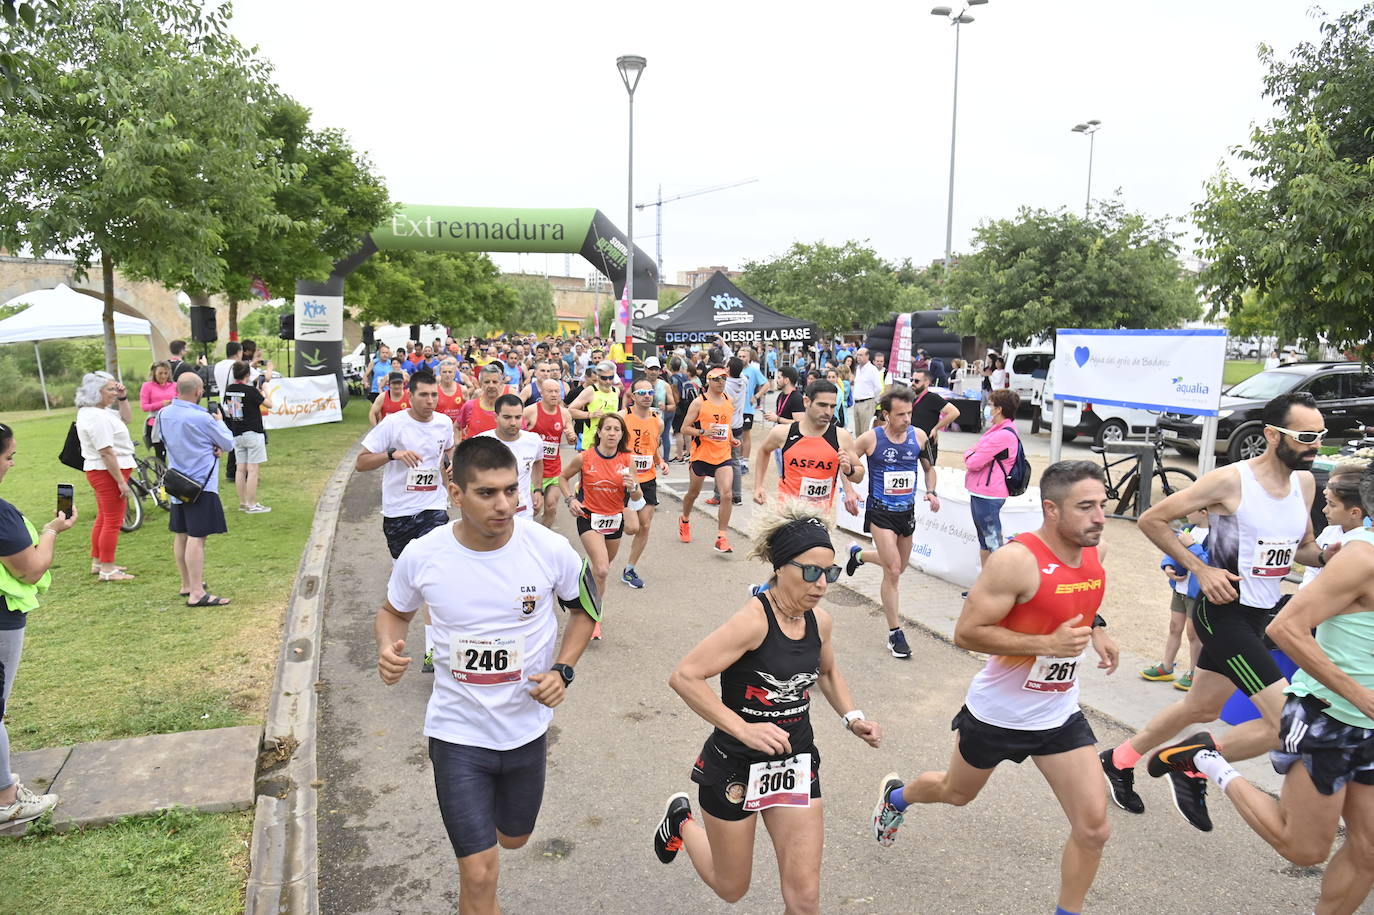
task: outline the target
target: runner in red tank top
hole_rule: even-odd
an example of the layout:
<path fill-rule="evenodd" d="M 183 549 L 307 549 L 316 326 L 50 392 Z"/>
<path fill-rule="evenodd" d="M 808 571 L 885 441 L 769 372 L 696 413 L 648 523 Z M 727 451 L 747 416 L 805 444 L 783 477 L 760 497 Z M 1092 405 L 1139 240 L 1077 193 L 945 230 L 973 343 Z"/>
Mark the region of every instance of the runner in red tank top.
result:
<path fill-rule="evenodd" d="M 439 393 L 436 411 L 456 423 L 466 398 L 464 388 L 461 382 L 457 380 L 458 368 L 457 360 L 448 356 L 441 362 L 438 373 Z"/>
<path fill-rule="evenodd" d="M 544 454 L 541 485 L 544 496 L 544 507 L 539 519 L 544 526 L 551 527 L 559 500 L 551 498 L 547 490 L 557 483 L 558 478 L 562 471 L 561 442 L 573 444 L 576 440 L 570 413 L 561 400 L 561 384 L 550 377 L 541 382 L 541 400 L 525 408 L 521 427 L 539 435 L 544 443 Z"/>
<path fill-rule="evenodd" d="M 387 386 L 372 403 L 369 412 L 369 424 L 374 427 L 386 416 L 409 409 L 410 403 L 410 393 L 406 386 L 406 376 L 400 372 L 393 372 L 388 377 Z"/>
<path fill-rule="evenodd" d="M 1055 792 L 1072 828 L 1062 857 L 1057 902 L 1059 913 L 1081 913 L 1110 831 L 1094 734 L 1078 706 L 1078 676 L 1090 641 L 1100 659 L 1098 667 L 1115 672 L 1119 651 L 1096 612 L 1106 587 L 1099 544 L 1105 524 L 1106 493 L 1101 467 L 1089 461 L 1064 461 L 1049 466 L 1040 478 L 1043 526 L 993 552 L 973 586 L 955 628 L 954 641 L 962 648 L 990 655 L 985 668 L 976 675 L 952 727 L 959 733 L 947 771 L 926 773 L 905 784 L 893 772 L 884 778 L 873 816 L 873 834 L 882 846 L 891 846 L 909 804 L 928 803 L 967 804 L 978 795 L 999 763 L 1032 758 Z"/>
<path fill-rule="evenodd" d="M 506 390 L 504 375 L 499 363 L 490 363 L 483 368 L 479 378 L 479 397 L 465 401 L 460 411 L 456 425 L 455 432 L 459 441 L 476 436 L 482 433 L 496 428 L 495 402 Z"/>

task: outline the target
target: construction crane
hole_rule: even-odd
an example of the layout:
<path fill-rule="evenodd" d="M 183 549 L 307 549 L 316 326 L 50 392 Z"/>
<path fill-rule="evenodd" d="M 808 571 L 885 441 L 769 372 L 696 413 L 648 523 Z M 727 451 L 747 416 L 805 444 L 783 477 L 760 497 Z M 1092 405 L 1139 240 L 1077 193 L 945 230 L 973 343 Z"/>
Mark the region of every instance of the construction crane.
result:
<path fill-rule="evenodd" d="M 757 182 L 759 178 L 752 178 L 732 183 L 679 194 L 668 198 L 662 198 L 662 185 L 658 185 L 658 192 L 656 200 L 636 205 L 636 210 L 643 210 L 649 207 L 656 207 L 656 258 L 660 283 L 663 282 L 662 225 L 663 204 L 733 188 Z"/>

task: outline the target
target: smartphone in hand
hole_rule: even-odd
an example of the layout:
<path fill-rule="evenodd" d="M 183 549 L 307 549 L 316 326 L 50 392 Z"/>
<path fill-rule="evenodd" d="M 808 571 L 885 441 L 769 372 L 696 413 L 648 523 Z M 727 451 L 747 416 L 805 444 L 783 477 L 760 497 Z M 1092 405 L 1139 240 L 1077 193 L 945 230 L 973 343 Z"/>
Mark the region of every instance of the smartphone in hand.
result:
<path fill-rule="evenodd" d="M 74 510 L 74 487 L 70 484 L 57 484 L 57 510 L 63 514 L 66 518 L 71 518 Z"/>

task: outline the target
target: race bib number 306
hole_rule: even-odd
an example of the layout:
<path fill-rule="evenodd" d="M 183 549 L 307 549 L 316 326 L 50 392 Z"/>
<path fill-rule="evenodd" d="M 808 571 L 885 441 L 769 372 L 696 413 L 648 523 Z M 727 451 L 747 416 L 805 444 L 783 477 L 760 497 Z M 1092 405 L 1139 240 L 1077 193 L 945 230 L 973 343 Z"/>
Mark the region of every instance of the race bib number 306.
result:
<path fill-rule="evenodd" d="M 746 797 L 742 808 L 747 811 L 756 811 L 777 806 L 809 807 L 811 787 L 811 753 L 802 753 L 781 761 L 755 763 L 750 768 Z"/>
<path fill-rule="evenodd" d="M 523 681 L 523 660 L 524 636 L 506 637 L 473 638 L 461 637 L 455 638 L 451 649 L 450 662 L 452 676 L 457 682 L 472 685 L 493 685 Z"/>

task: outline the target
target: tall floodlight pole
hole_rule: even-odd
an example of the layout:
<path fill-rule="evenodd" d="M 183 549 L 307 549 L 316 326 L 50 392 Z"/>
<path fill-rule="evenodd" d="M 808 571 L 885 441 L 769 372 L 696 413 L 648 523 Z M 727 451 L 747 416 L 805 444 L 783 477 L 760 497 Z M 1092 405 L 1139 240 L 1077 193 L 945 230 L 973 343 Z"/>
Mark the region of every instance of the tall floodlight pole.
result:
<path fill-rule="evenodd" d="M 1085 200 L 1085 220 L 1090 214 L 1091 192 L 1093 165 L 1093 160 L 1095 148 L 1095 134 L 1100 128 L 1102 122 L 1098 119 L 1092 119 L 1074 126 L 1071 131 L 1088 136 L 1090 140 L 1090 153 L 1088 166 L 1087 187 L 1087 192 Z"/>
<path fill-rule="evenodd" d="M 634 135 L 633 108 L 634 94 L 643 71 L 647 64 L 646 57 L 635 55 L 624 55 L 617 58 L 617 67 L 627 91 L 629 100 L 628 153 L 627 229 L 628 237 L 627 271 L 624 295 L 628 306 L 624 346 L 627 354 L 633 363 L 633 340 L 632 336 L 634 295 L 633 289 L 635 244 L 634 239 L 633 164 L 633 143 Z"/>
<path fill-rule="evenodd" d="M 946 6 L 937 6 L 931 9 L 931 14 L 947 18 L 955 29 L 956 37 L 953 94 L 947 223 L 944 265 L 947 277 L 952 265 L 952 245 L 956 142 L 957 138 L 957 111 L 960 39 L 960 27 L 964 24 L 972 23 L 975 19 L 967 13 L 968 7 L 987 4 L 990 0 L 966 0 L 957 12 L 953 8 Z"/>

